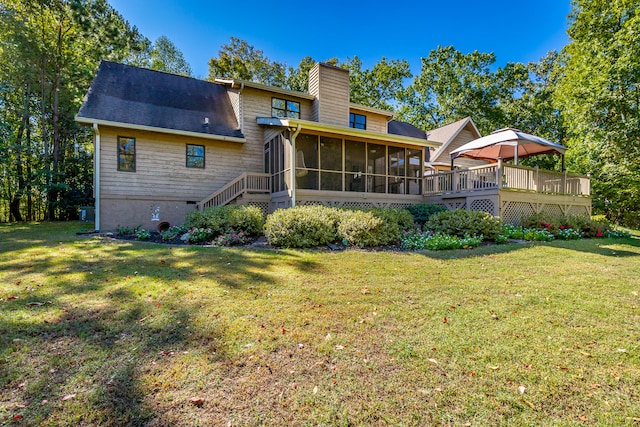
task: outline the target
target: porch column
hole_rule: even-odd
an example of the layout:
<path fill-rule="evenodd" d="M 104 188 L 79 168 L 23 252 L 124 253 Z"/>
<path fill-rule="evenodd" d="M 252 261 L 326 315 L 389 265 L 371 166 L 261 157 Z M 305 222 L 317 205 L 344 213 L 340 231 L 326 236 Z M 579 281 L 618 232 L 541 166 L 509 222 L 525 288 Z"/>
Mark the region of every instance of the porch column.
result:
<path fill-rule="evenodd" d="M 499 190 L 502 189 L 502 184 L 503 164 L 503 159 L 499 156 L 496 172 L 496 178 L 497 186 Z"/>
<path fill-rule="evenodd" d="M 294 132 L 290 135 L 292 155 L 291 156 L 291 208 L 295 207 L 296 203 L 296 153 L 296 146 L 295 141 L 297 137 L 301 130 L 301 126 L 299 123 Z"/>

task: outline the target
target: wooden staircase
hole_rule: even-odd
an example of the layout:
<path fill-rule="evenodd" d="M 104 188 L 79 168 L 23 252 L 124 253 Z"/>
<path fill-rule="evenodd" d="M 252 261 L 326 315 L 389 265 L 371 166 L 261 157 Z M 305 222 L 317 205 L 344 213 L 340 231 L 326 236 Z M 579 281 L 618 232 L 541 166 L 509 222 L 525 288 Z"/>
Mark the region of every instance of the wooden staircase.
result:
<path fill-rule="evenodd" d="M 220 189 L 208 196 L 197 204 L 197 209 L 201 211 L 206 208 L 210 207 L 227 205 L 246 194 L 270 194 L 270 175 L 263 173 L 248 173 L 246 172 L 241 175 Z"/>

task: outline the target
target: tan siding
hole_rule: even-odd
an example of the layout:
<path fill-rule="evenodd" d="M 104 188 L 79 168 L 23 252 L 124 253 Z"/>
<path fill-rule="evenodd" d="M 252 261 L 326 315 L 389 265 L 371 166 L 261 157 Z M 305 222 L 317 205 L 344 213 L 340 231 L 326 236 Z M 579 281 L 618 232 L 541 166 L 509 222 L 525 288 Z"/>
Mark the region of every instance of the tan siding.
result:
<path fill-rule="evenodd" d="M 189 201 L 197 202 L 223 186 L 244 172 L 263 172 L 263 147 L 262 140 L 249 139 L 245 144 L 217 141 L 151 132 L 147 132 L 105 127 L 101 129 L 101 197 L 105 199 L 126 199 L 130 201 L 165 202 L 169 201 L 184 205 Z M 117 171 L 117 135 L 136 138 L 136 172 Z M 186 144 L 205 145 L 205 169 L 199 169 L 186 167 Z M 109 223 L 109 217 L 118 214 L 109 207 L 118 204 L 103 205 L 101 216 L 105 223 Z M 128 205 L 119 207 L 125 210 L 129 209 Z M 122 223 L 122 225 L 138 225 Z"/>
<path fill-rule="evenodd" d="M 316 102 L 317 114 L 315 120 L 322 123 L 330 124 L 347 127 L 349 115 L 349 74 L 344 70 L 333 67 L 320 64 L 316 64 L 310 73 L 310 94 L 316 96 Z"/>
<path fill-rule="evenodd" d="M 320 74 L 319 72 L 320 68 L 318 64 L 310 70 L 309 75 L 309 82 L 308 80 L 309 92 L 310 94 L 317 97 L 319 93 L 319 86 Z M 311 120 L 318 122 L 319 120 L 319 102 L 313 102 L 313 106 Z"/>
<path fill-rule="evenodd" d="M 240 98 L 239 94 L 237 90 L 228 89 L 227 92 L 233 108 L 238 124 L 241 130 L 243 128 L 243 124 L 241 112 Z"/>
<path fill-rule="evenodd" d="M 432 159 L 433 162 L 450 162 L 450 152 L 462 146 L 463 145 L 476 139 L 476 136 L 469 130 L 466 128 L 461 131 L 449 145 L 447 148 L 448 153 L 443 153 L 436 159 Z M 485 161 L 460 157 L 455 160 L 454 165 L 463 168 L 489 164 Z"/>
<path fill-rule="evenodd" d="M 376 132 L 384 133 L 388 133 L 388 117 L 384 115 L 371 112 L 354 109 L 350 109 L 350 113 L 360 114 L 366 116 L 366 130 Z"/>

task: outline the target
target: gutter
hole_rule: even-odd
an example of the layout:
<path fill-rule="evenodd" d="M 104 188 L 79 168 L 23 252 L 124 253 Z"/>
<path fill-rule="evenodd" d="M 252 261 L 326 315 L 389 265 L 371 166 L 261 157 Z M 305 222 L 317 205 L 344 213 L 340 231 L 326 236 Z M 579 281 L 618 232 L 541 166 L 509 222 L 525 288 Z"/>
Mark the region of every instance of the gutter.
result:
<path fill-rule="evenodd" d="M 260 125 L 264 125 L 286 127 L 293 127 L 301 125 L 307 130 L 330 133 L 339 135 L 363 138 L 367 140 L 372 140 L 402 144 L 417 146 L 438 148 L 441 144 L 437 142 L 428 140 L 387 133 L 362 130 L 340 126 L 320 123 L 313 121 L 285 118 L 281 119 L 277 118 L 258 117 L 256 122 Z"/>
<path fill-rule="evenodd" d="M 75 121 L 84 124 L 117 127 L 141 131 L 145 131 L 192 137 L 221 141 L 237 143 L 246 143 L 246 138 L 233 137 L 229 136 L 209 134 L 197 132 L 157 127 L 120 122 L 93 119 L 76 116 Z"/>
<path fill-rule="evenodd" d="M 94 154 L 94 198 L 95 202 L 94 213 L 94 226 L 96 232 L 100 232 L 100 201 L 101 203 L 100 194 L 100 171 L 101 157 L 100 153 L 101 149 L 101 144 L 100 131 L 97 123 L 93 123 L 93 128 L 95 133 Z"/>

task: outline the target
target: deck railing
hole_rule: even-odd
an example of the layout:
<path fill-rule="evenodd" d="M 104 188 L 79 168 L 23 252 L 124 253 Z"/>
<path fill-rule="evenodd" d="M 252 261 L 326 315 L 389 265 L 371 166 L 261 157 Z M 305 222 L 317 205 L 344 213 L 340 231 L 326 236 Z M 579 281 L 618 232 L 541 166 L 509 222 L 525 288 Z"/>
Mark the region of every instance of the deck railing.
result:
<path fill-rule="evenodd" d="M 270 175 L 262 173 L 245 173 L 241 175 L 197 204 L 198 211 L 209 207 L 226 205 L 245 193 L 270 193 Z"/>
<path fill-rule="evenodd" d="M 531 191 L 540 193 L 561 194 L 580 196 L 590 196 L 590 178 L 586 176 L 575 175 L 518 166 L 499 164 L 475 167 L 466 169 L 442 172 L 425 177 L 425 195 L 434 195 L 460 193 L 466 193 L 490 189 L 505 189 Z"/>

